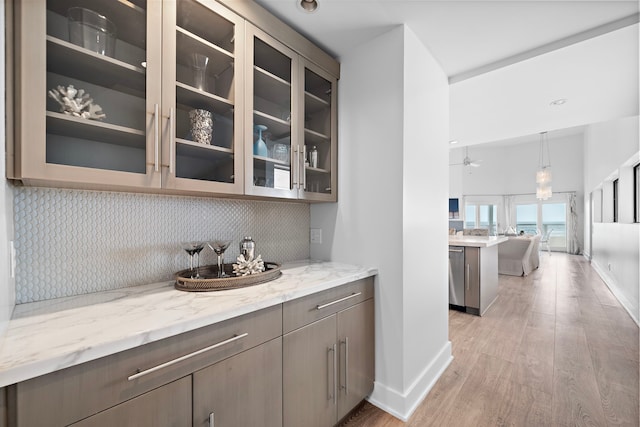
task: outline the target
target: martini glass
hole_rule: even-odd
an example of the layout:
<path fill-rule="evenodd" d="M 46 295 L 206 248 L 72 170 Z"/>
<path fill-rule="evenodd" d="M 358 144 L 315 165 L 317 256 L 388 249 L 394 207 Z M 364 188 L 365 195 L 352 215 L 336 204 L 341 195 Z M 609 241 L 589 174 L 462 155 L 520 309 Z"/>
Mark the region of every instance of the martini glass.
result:
<path fill-rule="evenodd" d="M 231 239 L 224 239 L 215 239 L 206 244 L 215 252 L 217 256 L 218 274 L 218 278 L 227 277 L 229 276 L 224 272 L 224 253 L 231 243 Z"/>
<path fill-rule="evenodd" d="M 190 266 L 189 270 L 191 278 L 199 278 L 199 254 L 202 250 L 204 248 L 205 242 L 193 241 L 183 242 L 181 245 L 184 250 L 189 254 L 190 258 Z M 194 255 L 198 255 L 197 260 L 197 265 L 194 271 L 193 262 Z"/>

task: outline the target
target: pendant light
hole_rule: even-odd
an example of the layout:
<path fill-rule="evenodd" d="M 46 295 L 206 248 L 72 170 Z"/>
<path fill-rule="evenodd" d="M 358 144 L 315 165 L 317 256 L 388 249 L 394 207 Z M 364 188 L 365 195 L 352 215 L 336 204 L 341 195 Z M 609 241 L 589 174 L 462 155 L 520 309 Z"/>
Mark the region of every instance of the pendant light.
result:
<path fill-rule="evenodd" d="M 536 182 L 537 186 L 536 191 L 536 198 L 539 200 L 548 200 L 552 195 L 552 173 L 550 159 L 549 142 L 548 144 L 547 132 L 541 132 L 540 135 L 539 160 L 539 167 L 536 173 Z M 545 159 L 545 145 L 546 147 L 546 162 Z"/>

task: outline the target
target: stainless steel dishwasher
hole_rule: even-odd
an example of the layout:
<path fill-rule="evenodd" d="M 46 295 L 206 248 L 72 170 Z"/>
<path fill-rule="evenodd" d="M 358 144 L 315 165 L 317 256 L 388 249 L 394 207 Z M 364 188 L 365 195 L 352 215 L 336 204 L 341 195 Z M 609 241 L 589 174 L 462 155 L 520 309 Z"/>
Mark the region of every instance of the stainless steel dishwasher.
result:
<path fill-rule="evenodd" d="M 449 303 L 451 308 L 461 309 L 464 310 L 465 302 L 465 260 L 464 247 L 460 246 L 449 246 Z"/>

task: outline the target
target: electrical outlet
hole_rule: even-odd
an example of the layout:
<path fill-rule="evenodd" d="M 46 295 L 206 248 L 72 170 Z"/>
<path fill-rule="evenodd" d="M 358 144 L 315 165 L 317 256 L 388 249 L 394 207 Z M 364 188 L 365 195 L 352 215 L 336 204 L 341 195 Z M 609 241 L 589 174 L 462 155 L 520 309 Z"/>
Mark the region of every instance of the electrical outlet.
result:
<path fill-rule="evenodd" d="M 321 244 L 322 242 L 322 229 L 317 229 L 311 228 L 310 231 L 310 243 L 315 244 Z"/>

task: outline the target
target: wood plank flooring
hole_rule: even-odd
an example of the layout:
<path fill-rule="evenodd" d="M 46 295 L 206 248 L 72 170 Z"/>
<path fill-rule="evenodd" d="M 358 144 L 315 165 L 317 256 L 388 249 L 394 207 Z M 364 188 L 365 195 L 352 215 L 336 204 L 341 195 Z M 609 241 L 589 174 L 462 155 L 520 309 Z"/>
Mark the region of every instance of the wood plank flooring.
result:
<path fill-rule="evenodd" d="M 572 426 L 639 426 L 639 332 L 637 326 L 583 257 L 554 253 L 541 255 L 541 267 L 527 277 L 499 276 L 499 298 L 482 318 L 455 311 L 449 312 L 449 335 L 452 342 L 454 360 L 406 424 L 368 403 L 342 423 L 343 427 L 503 426 L 567 427 Z"/>

